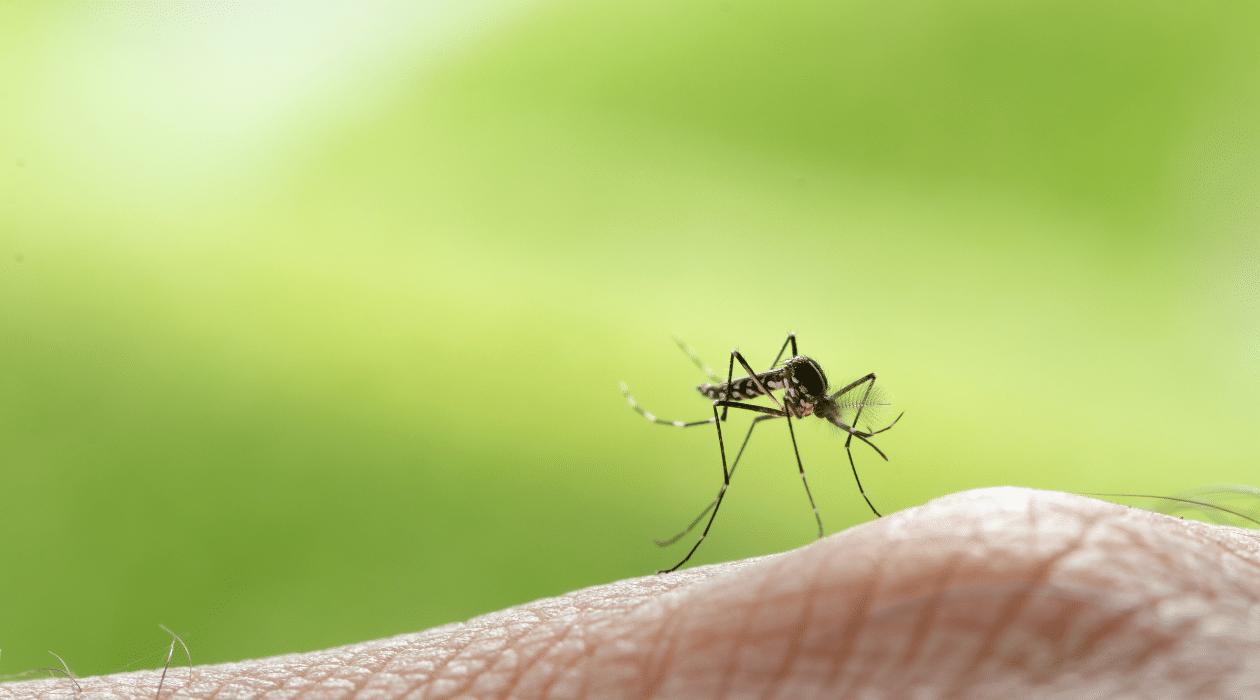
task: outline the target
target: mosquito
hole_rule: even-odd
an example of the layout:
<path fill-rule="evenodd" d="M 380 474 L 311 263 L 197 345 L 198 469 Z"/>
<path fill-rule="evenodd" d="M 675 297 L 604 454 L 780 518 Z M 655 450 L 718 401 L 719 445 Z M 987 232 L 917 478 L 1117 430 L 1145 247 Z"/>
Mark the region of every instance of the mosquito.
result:
<path fill-rule="evenodd" d="M 687 562 L 707 536 L 741 457 L 758 423 L 777 418 L 786 419 L 800 476 L 816 520 L 819 538 L 823 538 L 823 525 L 807 482 L 791 421 L 813 415 L 829 422 L 847 433 L 845 448 L 859 491 L 873 513 L 881 517 L 862 487 L 854 462 L 851 447 L 854 437 L 868 445 L 887 462 L 887 456 L 869 439 L 896 426 L 902 415 L 880 430 L 870 430 L 870 422 L 889 404 L 884 393 L 875 384 L 876 374 L 870 373 L 829 394 L 826 376 L 816 360 L 799 354 L 795 333 L 790 333 L 768 371 L 756 373 L 738 350 L 732 350 L 725 382 L 688 347 L 675 336 L 675 341 L 687 355 L 712 381 L 695 387 L 702 395 L 712 400 L 713 418 L 690 422 L 662 420 L 639 406 L 623 381 L 621 385 L 624 396 L 631 407 L 653 423 L 681 428 L 710 424 L 716 425 L 724 482 L 716 497 L 684 530 L 668 540 L 654 540 L 659 547 L 671 545 L 692 531 L 707 514 L 709 518 L 700 537 L 682 560 L 672 567 L 657 573 L 673 572 Z M 754 418 L 733 462 L 728 469 L 722 430 L 730 407 L 764 414 Z M 773 407 L 742 402 L 765 395 L 774 403 Z M 733 372 L 736 360 L 748 374 L 736 379 Z M 866 410 L 868 430 L 864 431 L 856 427 Z M 780 364 L 780 360 L 790 345 L 792 355 Z M 773 394 L 774 390 L 783 390 L 781 401 Z"/>

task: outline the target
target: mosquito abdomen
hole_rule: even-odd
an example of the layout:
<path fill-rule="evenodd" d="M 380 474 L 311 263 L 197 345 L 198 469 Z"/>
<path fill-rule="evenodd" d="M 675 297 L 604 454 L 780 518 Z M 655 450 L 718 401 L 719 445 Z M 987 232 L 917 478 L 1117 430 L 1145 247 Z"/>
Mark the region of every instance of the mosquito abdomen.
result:
<path fill-rule="evenodd" d="M 697 386 L 697 390 L 706 397 L 715 400 L 730 400 L 751 399 L 765 394 L 751 376 L 745 376 L 728 383 L 715 384 L 707 383 Z M 783 369 L 778 369 L 756 374 L 757 378 L 770 390 L 783 388 Z"/>

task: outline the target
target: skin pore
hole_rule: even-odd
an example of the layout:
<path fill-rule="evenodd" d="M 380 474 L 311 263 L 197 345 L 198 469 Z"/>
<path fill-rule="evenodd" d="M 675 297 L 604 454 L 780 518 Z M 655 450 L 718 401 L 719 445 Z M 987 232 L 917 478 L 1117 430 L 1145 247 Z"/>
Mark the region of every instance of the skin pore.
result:
<path fill-rule="evenodd" d="M 784 554 L 614 582 L 422 632 L 324 651 L 196 668 L 191 685 L 186 668 L 169 670 L 160 700 L 373 700 L 457 698 L 1093 698 L 1260 698 L 1260 532 L 1188 521 L 1069 494 L 1005 487 L 958 493 L 877 519 Z M 155 697 L 160 672 L 149 671 L 80 679 L 81 694 L 64 677 L 0 684 L 0 700 Z"/>

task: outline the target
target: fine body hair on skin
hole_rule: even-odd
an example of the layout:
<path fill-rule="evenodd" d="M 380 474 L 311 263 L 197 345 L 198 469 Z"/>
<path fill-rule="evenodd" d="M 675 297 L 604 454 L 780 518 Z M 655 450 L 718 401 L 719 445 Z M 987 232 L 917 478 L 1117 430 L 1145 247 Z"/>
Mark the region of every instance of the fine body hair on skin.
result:
<path fill-rule="evenodd" d="M 189 649 L 181 637 L 163 624 L 157 626 L 171 636 L 171 640 L 155 693 L 154 700 L 161 700 L 161 695 L 177 643 L 183 648 L 188 664 L 188 681 L 185 687 L 191 687 L 194 681 L 194 670 Z M 55 652 L 49 651 L 61 664 L 61 668 L 53 667 L 44 667 L 32 669 L 14 674 L 10 677 L 15 679 L 41 672 L 48 672 L 62 675 L 73 684 L 76 694 L 82 693 L 83 689 L 76 676 L 69 668 L 65 660 Z M 172 694 L 176 691 L 172 689 Z"/>

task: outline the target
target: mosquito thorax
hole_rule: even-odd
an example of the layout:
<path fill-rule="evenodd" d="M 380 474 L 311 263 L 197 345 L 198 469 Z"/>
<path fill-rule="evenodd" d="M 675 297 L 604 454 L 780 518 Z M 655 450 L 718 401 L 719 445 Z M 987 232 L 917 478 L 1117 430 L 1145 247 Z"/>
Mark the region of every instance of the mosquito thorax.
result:
<path fill-rule="evenodd" d="M 785 361 L 784 365 L 788 370 L 788 387 L 794 390 L 793 393 L 801 394 L 812 399 L 825 396 L 827 392 L 827 381 L 822 369 L 817 362 L 807 356 L 795 356 Z"/>

